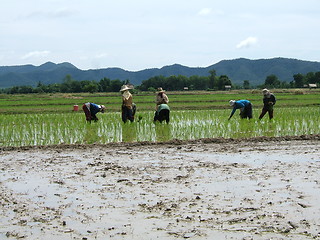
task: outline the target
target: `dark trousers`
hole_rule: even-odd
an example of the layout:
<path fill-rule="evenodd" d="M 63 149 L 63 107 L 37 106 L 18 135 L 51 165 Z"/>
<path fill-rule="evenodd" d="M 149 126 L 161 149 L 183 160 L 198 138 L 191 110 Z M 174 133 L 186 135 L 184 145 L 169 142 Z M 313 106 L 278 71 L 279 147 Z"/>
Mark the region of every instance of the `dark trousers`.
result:
<path fill-rule="evenodd" d="M 161 122 L 165 120 L 167 124 L 168 122 L 169 124 L 170 118 L 170 111 L 166 109 L 161 110 L 159 113 L 157 111 L 155 112 L 154 121 L 158 121 Z"/>
<path fill-rule="evenodd" d="M 136 106 L 137 105 L 133 104 L 132 108 L 129 108 L 123 105 L 122 106 L 122 120 L 124 123 L 128 121 L 126 120 L 130 120 L 132 122 L 134 121 L 134 117 L 136 110 Z"/>
<path fill-rule="evenodd" d="M 83 111 L 84 111 L 86 118 L 87 121 L 90 122 L 92 121 L 90 120 L 98 121 L 98 117 L 97 119 L 96 115 L 92 115 L 91 113 L 91 109 L 90 111 L 85 104 L 82 106 Z"/>
<path fill-rule="evenodd" d="M 249 104 L 248 105 L 244 107 L 240 113 L 240 117 L 243 118 L 247 118 L 251 119 L 252 117 L 252 105 L 251 103 Z"/>
<path fill-rule="evenodd" d="M 265 106 L 262 110 L 261 115 L 260 113 L 259 120 L 260 118 L 261 120 L 268 111 L 270 121 L 273 117 L 273 108 L 265 108 Z"/>
<path fill-rule="evenodd" d="M 82 106 L 82 108 L 85 114 L 86 118 L 87 121 L 91 121 L 91 114 L 89 110 L 85 104 Z"/>

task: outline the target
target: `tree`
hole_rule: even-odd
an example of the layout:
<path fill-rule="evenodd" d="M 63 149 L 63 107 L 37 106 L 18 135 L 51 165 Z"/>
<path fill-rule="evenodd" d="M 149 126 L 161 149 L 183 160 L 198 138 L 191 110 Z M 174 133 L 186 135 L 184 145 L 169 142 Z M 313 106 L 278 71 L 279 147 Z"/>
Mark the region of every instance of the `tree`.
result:
<path fill-rule="evenodd" d="M 204 90 L 208 88 L 209 87 L 208 83 L 208 77 L 203 76 L 199 76 L 195 75 L 189 78 L 189 83 L 188 85 L 189 89 L 200 90 Z"/>
<path fill-rule="evenodd" d="M 43 93 L 47 91 L 47 87 L 43 84 L 42 85 L 41 81 L 39 81 L 36 88 L 34 90 L 35 93 Z"/>
<path fill-rule="evenodd" d="M 98 85 L 97 83 L 96 85 L 96 83 L 92 81 L 93 82 L 90 82 L 83 87 L 83 91 L 92 93 L 97 92 L 99 88 Z"/>
<path fill-rule="evenodd" d="M 319 87 L 320 81 L 320 72 L 316 72 L 315 75 L 315 83 L 319 84 L 318 85 Z"/>
<path fill-rule="evenodd" d="M 71 92 L 80 93 L 78 92 L 83 92 L 83 90 L 82 83 L 78 81 L 74 80 L 73 79 L 70 83 L 70 90 Z"/>
<path fill-rule="evenodd" d="M 232 85 L 231 82 L 231 81 L 227 75 L 221 75 L 218 80 L 218 86 L 217 84 L 218 90 L 224 90 L 226 85 Z"/>
<path fill-rule="evenodd" d="M 152 92 L 156 92 L 157 90 L 157 89 L 153 87 L 149 87 L 148 90 L 148 91 Z"/>
<path fill-rule="evenodd" d="M 209 80 L 209 86 L 207 86 L 211 89 L 214 89 L 216 86 L 217 85 L 216 80 L 216 70 L 213 69 L 208 72 L 210 73 Z"/>
<path fill-rule="evenodd" d="M 25 94 L 29 93 L 33 93 L 33 87 L 29 86 L 20 86 L 19 89 L 19 93 Z"/>
<path fill-rule="evenodd" d="M 99 90 L 103 92 L 109 92 L 110 90 L 111 80 L 105 77 L 106 78 L 101 79 L 99 83 Z"/>
<path fill-rule="evenodd" d="M 165 86 L 166 82 L 166 78 L 164 76 L 160 75 L 161 76 L 156 76 L 152 77 L 147 80 L 142 81 L 141 85 L 139 87 L 140 90 L 145 91 L 146 91 L 151 87 L 155 88 L 160 87 L 166 88 Z"/>
<path fill-rule="evenodd" d="M 221 75 L 218 80 L 217 84 L 217 88 L 218 90 L 222 90 L 224 88 L 224 84 L 225 80 L 224 82 L 224 76 Z"/>
<path fill-rule="evenodd" d="M 70 92 L 72 92 L 71 88 L 71 84 L 73 80 L 72 79 L 71 75 L 68 74 L 68 76 L 67 74 L 63 80 L 63 83 L 61 85 L 61 92 L 65 93 Z"/>
<path fill-rule="evenodd" d="M 280 82 L 277 76 L 273 74 L 268 76 L 267 76 L 265 80 L 265 86 L 267 87 L 271 87 L 275 88 L 280 86 Z"/>
<path fill-rule="evenodd" d="M 249 89 L 250 87 L 250 82 L 248 80 L 244 80 L 243 85 L 244 90 L 245 89 Z"/>
<path fill-rule="evenodd" d="M 119 92 L 119 89 L 120 91 L 122 85 L 124 85 L 124 81 L 121 81 L 117 79 L 118 80 L 112 80 L 110 84 L 110 91 L 113 92 Z"/>
<path fill-rule="evenodd" d="M 306 81 L 306 83 L 311 83 L 312 84 L 316 83 L 315 73 L 314 72 L 311 72 L 307 73 L 305 77 Z"/>
<path fill-rule="evenodd" d="M 294 81 L 294 87 L 298 88 L 303 87 L 304 83 L 304 76 L 302 74 L 298 73 L 298 74 L 293 75 Z"/>
<path fill-rule="evenodd" d="M 19 87 L 17 86 L 15 86 L 11 88 L 10 89 L 8 92 L 8 93 L 13 94 L 19 93 Z"/>
<path fill-rule="evenodd" d="M 53 84 L 49 84 L 47 88 L 49 93 L 51 93 L 60 92 L 61 84 L 55 83 Z"/>

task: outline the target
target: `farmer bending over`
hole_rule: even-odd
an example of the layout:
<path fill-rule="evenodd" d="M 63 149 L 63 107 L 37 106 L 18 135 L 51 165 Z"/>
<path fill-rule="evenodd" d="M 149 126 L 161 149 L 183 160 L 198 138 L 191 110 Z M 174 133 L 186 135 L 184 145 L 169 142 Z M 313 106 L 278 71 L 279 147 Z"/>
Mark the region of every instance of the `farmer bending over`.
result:
<path fill-rule="evenodd" d="M 165 119 L 166 123 L 169 123 L 170 111 L 170 109 L 168 105 L 166 104 L 160 104 L 160 106 L 159 104 L 155 113 L 154 120 L 154 122 L 159 121 L 161 124 Z"/>
<path fill-rule="evenodd" d="M 276 102 L 276 98 L 275 98 L 274 94 L 273 94 L 267 89 L 263 89 L 262 91 L 264 96 L 263 101 L 264 106 L 263 107 L 261 113 L 259 117 L 261 120 L 268 111 L 270 121 L 273 117 L 273 106 L 274 106 Z"/>
<path fill-rule="evenodd" d="M 84 104 L 83 105 L 82 107 L 86 117 L 86 120 L 91 123 L 92 119 L 94 121 L 98 121 L 98 117 L 97 119 L 96 114 L 100 112 L 104 113 L 106 109 L 107 108 L 103 105 L 99 105 L 92 103 L 89 102 Z"/>
<path fill-rule="evenodd" d="M 248 100 L 240 100 L 236 101 L 234 100 L 230 100 L 229 103 L 233 108 L 233 109 L 228 119 L 229 121 L 234 114 L 237 109 L 240 109 L 240 116 L 242 119 L 245 118 L 251 119 L 252 117 L 252 105 L 250 101 Z"/>

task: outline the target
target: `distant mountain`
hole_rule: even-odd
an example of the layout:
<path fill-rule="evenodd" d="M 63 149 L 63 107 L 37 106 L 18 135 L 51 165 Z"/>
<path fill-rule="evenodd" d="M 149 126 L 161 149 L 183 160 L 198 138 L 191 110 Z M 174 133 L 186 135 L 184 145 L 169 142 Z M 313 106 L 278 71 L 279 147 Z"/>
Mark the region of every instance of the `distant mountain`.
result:
<path fill-rule="evenodd" d="M 298 73 L 305 74 L 309 72 L 316 72 L 320 71 L 320 62 L 305 61 L 301 60 L 284 58 L 279 58 L 252 60 L 242 58 L 231 60 L 224 60 L 207 67 L 188 67 L 176 64 L 160 68 L 147 69 L 139 71 L 127 71 L 120 68 L 110 68 L 86 70 L 82 70 L 67 62 L 57 64 L 50 62 L 45 63 L 39 66 L 28 65 L 14 66 L 0 66 L 0 88 L 25 85 L 35 86 L 40 82 L 44 84 L 61 83 L 67 74 L 76 80 L 94 80 L 98 81 L 105 77 L 113 80 L 117 79 L 122 80 L 128 80 L 135 85 L 140 85 L 143 80 L 147 80 L 152 77 L 162 75 L 167 77 L 173 75 L 183 75 L 189 77 L 193 75 L 204 76 L 208 76 L 210 70 L 215 70 L 217 75 L 226 75 L 231 79 L 233 83 L 242 84 L 244 80 L 248 80 L 252 86 L 264 83 L 266 77 L 272 74 L 276 75 L 280 80 L 289 82 L 293 80 L 293 75 Z"/>
<path fill-rule="evenodd" d="M 242 84 L 244 80 L 249 80 L 252 85 L 256 85 L 264 83 L 266 77 L 273 74 L 277 76 L 280 81 L 284 81 L 289 82 L 293 80 L 293 75 L 298 73 L 305 74 L 309 72 L 316 72 L 320 71 L 320 62 L 303 61 L 295 59 L 281 58 L 266 59 L 252 60 L 241 58 L 240 59 L 230 60 L 224 60 L 208 68 L 214 68 L 218 75 L 226 74 L 234 83 Z"/>

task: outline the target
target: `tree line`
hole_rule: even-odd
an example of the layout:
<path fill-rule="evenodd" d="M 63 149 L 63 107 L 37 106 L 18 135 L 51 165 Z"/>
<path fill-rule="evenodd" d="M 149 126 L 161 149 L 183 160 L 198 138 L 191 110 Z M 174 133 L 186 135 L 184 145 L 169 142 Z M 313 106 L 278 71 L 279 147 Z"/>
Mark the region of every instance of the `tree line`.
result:
<path fill-rule="evenodd" d="M 276 75 L 270 75 L 266 77 L 265 82 L 261 87 L 278 88 L 298 88 L 307 87 L 309 83 L 310 84 L 315 84 L 320 85 L 320 72 L 310 72 L 306 74 L 305 75 L 300 73 L 293 75 L 293 79 L 292 81 L 288 83 L 284 81 L 280 81 Z"/>
<path fill-rule="evenodd" d="M 135 87 L 136 89 L 142 91 L 155 91 L 157 87 L 161 86 L 163 88 L 171 91 L 187 89 L 190 90 L 225 90 L 226 86 L 230 86 L 234 89 L 248 89 L 253 88 L 248 80 L 244 80 L 242 86 L 238 85 L 232 83 L 231 79 L 226 75 L 217 76 L 215 70 L 210 70 L 208 76 L 196 76 L 198 75 L 187 77 L 182 75 L 165 77 L 165 76 L 159 76 L 151 77 L 150 79 L 142 81 L 141 85 Z M 29 93 L 53 93 L 60 92 L 64 93 L 99 92 L 118 92 L 122 85 L 131 83 L 129 80 L 124 81 L 119 79 L 111 80 L 108 78 L 104 78 L 99 81 L 92 81 L 88 80 L 78 81 L 74 79 L 68 74 L 61 83 L 50 84 L 46 85 L 40 82 L 36 87 L 28 86 L 17 86 L 0 90 L 1 93 L 15 94 L 18 93 L 22 94 Z M 297 74 L 293 75 L 293 80 L 290 82 L 280 81 L 277 76 L 273 74 L 266 77 L 264 84 L 257 86 L 259 88 L 299 88 L 304 87 L 309 84 L 315 84 L 320 85 L 320 72 L 310 72 L 306 74 Z"/>
<path fill-rule="evenodd" d="M 227 75 L 216 76 L 216 71 L 211 69 L 209 76 L 194 76 L 188 77 L 181 75 L 175 76 L 175 75 L 167 77 L 163 76 L 156 76 L 142 82 L 138 89 L 142 91 L 151 91 L 158 86 L 160 86 L 165 89 L 173 91 L 174 90 L 183 90 L 185 87 L 189 90 L 224 90 L 226 85 L 232 86 L 232 82 Z"/>
<path fill-rule="evenodd" d="M 99 81 L 94 81 L 86 80 L 80 81 L 74 80 L 69 74 L 64 78 L 62 83 L 58 83 L 50 84 L 46 85 L 40 82 L 38 83 L 36 87 L 28 86 L 15 86 L 11 88 L 2 89 L 2 93 L 14 94 L 19 93 L 23 94 L 28 93 L 55 93 L 59 92 L 64 93 L 71 93 L 92 92 L 90 93 L 99 92 L 118 92 L 122 85 L 127 84 L 128 81 L 115 80 L 111 80 L 107 78 L 104 78 Z"/>

